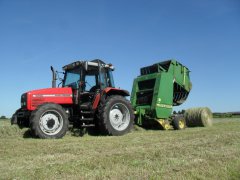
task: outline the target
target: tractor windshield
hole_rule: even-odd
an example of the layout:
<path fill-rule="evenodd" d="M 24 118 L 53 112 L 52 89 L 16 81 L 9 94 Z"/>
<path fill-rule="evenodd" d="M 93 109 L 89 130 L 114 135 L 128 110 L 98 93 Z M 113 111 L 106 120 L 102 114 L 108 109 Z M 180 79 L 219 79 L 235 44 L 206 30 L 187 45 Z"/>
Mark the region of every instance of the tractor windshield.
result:
<path fill-rule="evenodd" d="M 71 87 L 75 89 L 79 88 L 78 87 L 78 83 L 80 80 L 80 69 L 78 68 L 79 69 L 74 69 L 67 71 L 66 71 L 64 79 L 63 87 Z"/>

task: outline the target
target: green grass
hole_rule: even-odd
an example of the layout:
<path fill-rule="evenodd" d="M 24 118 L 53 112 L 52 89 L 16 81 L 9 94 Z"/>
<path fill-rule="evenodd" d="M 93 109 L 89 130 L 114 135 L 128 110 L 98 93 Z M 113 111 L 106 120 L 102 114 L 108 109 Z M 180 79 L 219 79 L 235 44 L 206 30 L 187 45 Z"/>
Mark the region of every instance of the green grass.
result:
<path fill-rule="evenodd" d="M 138 128 L 131 133 L 120 137 L 98 136 L 93 136 L 87 135 L 83 137 L 77 137 L 69 133 L 62 139 L 58 140 L 43 140 L 30 138 L 27 129 L 20 130 L 15 126 L 10 126 L 9 121 L 0 121 L 0 179 L 240 179 L 240 119 L 215 119 L 213 127 L 203 128 L 191 128 L 180 131 L 148 131 Z"/>

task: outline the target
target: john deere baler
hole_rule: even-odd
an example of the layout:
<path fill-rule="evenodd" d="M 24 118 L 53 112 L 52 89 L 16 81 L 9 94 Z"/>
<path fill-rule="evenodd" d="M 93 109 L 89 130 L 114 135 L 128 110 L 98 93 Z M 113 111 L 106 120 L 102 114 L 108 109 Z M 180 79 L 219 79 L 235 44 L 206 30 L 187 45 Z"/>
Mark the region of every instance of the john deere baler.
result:
<path fill-rule="evenodd" d="M 174 60 L 169 60 L 167 61 L 161 62 L 154 64 L 150 66 L 144 67 L 140 71 L 141 75 L 137 77 L 134 81 L 131 96 L 131 102 L 136 114 L 136 124 L 144 126 L 153 122 L 159 122 L 164 129 L 168 129 L 172 124 L 175 129 L 180 129 L 185 127 L 185 123 L 182 117 L 172 117 L 172 110 L 173 106 L 177 106 L 182 104 L 187 98 L 190 92 L 192 86 L 189 75 L 189 69 L 178 62 Z"/>

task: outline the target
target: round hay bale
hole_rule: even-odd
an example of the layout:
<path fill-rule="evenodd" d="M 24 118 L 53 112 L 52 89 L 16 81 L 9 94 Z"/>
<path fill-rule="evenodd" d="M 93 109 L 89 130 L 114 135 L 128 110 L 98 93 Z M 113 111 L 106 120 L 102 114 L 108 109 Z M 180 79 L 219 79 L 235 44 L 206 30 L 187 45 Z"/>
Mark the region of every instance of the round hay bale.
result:
<path fill-rule="evenodd" d="M 186 110 L 184 116 L 186 121 L 186 125 L 189 127 L 204 127 L 211 126 L 212 124 L 212 113 L 210 109 L 206 107 L 202 107 L 200 108 L 193 108 Z"/>

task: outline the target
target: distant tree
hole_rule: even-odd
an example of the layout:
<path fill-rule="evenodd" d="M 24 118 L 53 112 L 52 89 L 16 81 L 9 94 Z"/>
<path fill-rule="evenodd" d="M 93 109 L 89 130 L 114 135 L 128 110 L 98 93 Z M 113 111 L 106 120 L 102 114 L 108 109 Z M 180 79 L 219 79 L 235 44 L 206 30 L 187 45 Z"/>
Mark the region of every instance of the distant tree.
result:
<path fill-rule="evenodd" d="M 182 114 L 186 113 L 185 112 L 184 108 L 181 113 Z"/>
<path fill-rule="evenodd" d="M 7 119 L 6 116 L 1 116 L 0 119 Z"/>
<path fill-rule="evenodd" d="M 175 111 L 173 111 L 173 114 L 177 114 L 177 112 Z"/>

